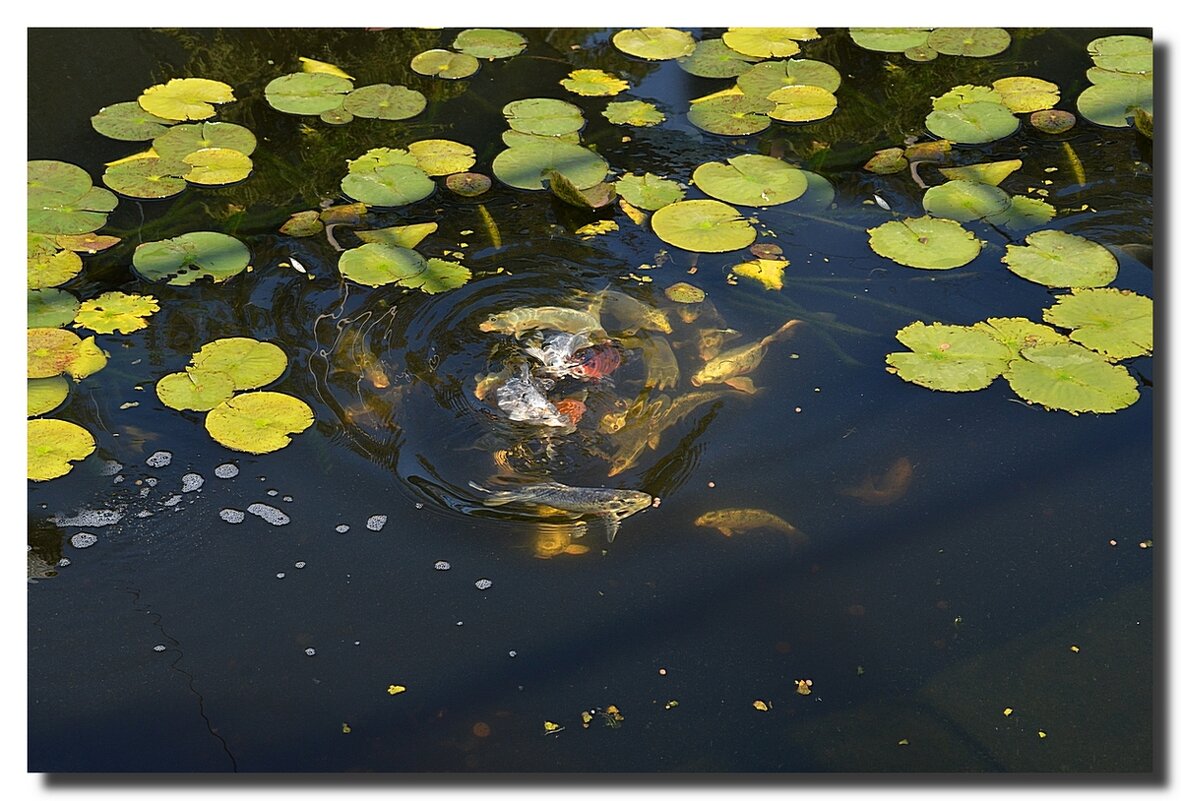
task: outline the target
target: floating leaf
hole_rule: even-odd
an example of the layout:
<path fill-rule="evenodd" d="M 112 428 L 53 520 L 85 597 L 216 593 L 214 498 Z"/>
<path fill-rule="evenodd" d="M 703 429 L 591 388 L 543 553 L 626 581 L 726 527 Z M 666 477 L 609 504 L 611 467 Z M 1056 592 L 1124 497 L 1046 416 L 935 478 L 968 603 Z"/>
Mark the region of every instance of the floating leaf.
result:
<path fill-rule="evenodd" d="M 706 293 L 698 287 L 685 282 L 679 282 L 667 287 L 664 291 L 666 296 L 672 301 L 676 303 L 687 304 L 693 304 L 702 302 L 706 298 Z"/>
<path fill-rule="evenodd" d="M 751 279 L 760 283 L 767 290 L 781 290 L 783 286 L 783 273 L 789 263 L 783 259 L 766 259 L 761 258 L 735 265 L 732 269 L 732 273 L 737 276 Z"/>
<path fill-rule="evenodd" d="M 1003 212 L 983 218 L 991 224 L 1004 227 L 1014 231 L 1022 231 L 1040 227 L 1046 224 L 1056 216 L 1056 211 L 1053 206 L 1043 200 L 1021 196 L 1011 197 L 1011 203 Z"/>
<path fill-rule="evenodd" d="M 77 381 L 81 380 L 101 370 L 106 366 L 108 359 L 108 354 L 99 347 L 93 336 L 82 340 L 77 348 L 76 355 L 71 364 L 67 367 L 66 372 Z"/>
<path fill-rule="evenodd" d="M 651 103 L 639 100 L 631 101 L 613 101 L 608 103 L 602 114 L 613 124 L 647 127 L 658 125 L 666 119 L 664 113 Z"/>
<path fill-rule="evenodd" d="M 354 77 L 348 74 L 337 65 L 301 56 L 299 60 L 305 73 L 320 74 L 326 74 L 331 75 L 351 81 Z"/>
<path fill-rule="evenodd" d="M 426 173 L 418 167 L 401 164 L 394 164 L 360 172 L 351 171 L 341 180 L 341 190 L 350 197 L 371 206 L 391 207 L 411 204 L 429 196 L 435 191 L 436 185 Z"/>
<path fill-rule="evenodd" d="M 1058 134 L 1066 132 L 1073 128 L 1076 122 L 1075 115 L 1068 111 L 1056 109 L 1036 111 L 1029 116 L 1030 124 L 1039 131 L 1050 134 Z"/>
<path fill-rule="evenodd" d="M 466 172 L 449 175 L 445 182 L 449 190 L 462 197 L 475 197 L 488 191 L 491 187 L 491 180 L 488 176 L 478 173 Z"/>
<path fill-rule="evenodd" d="M 185 177 L 193 169 L 192 165 L 180 160 L 150 157 L 128 161 L 108 167 L 102 178 L 103 182 L 113 190 L 128 197 L 143 199 L 158 199 L 172 196 L 182 191 L 187 185 Z"/>
<path fill-rule="evenodd" d="M 1068 342 L 1067 338 L 1052 328 L 1024 318 L 988 318 L 987 320 L 974 324 L 973 328 L 987 332 L 1009 349 L 1009 359 L 1017 358 L 1021 349 L 1035 345 Z"/>
<path fill-rule="evenodd" d="M 496 177 L 510 186 L 521 189 L 543 190 L 542 178 L 548 171 L 558 171 L 580 189 L 588 188 L 601 182 L 607 176 L 608 163 L 595 152 L 577 145 L 555 141 L 551 143 L 528 144 L 509 148 L 497 155 L 492 164 L 492 170 Z"/>
<path fill-rule="evenodd" d="M 945 139 L 940 140 L 919 142 L 906 146 L 904 153 L 907 159 L 914 161 L 923 161 L 942 162 L 951 151 L 953 143 Z"/>
<path fill-rule="evenodd" d="M 289 444 L 291 435 L 302 432 L 314 422 L 314 415 L 311 408 L 300 399 L 281 393 L 264 391 L 239 394 L 214 407 L 206 416 L 205 427 L 214 440 L 230 449 L 255 454 L 267 453 L 279 450 Z"/>
<path fill-rule="evenodd" d="M 612 96 L 629 89 L 629 84 L 615 76 L 598 69 L 574 69 L 565 80 L 558 82 L 570 92 L 583 96 Z"/>
<path fill-rule="evenodd" d="M 922 199 L 923 208 L 932 216 L 967 222 L 1002 213 L 1009 207 L 1011 201 L 1007 193 L 993 185 L 972 180 L 964 180 L 956 179 L 928 189 Z"/>
<path fill-rule="evenodd" d="M 581 144 L 581 137 L 577 131 L 554 136 L 531 134 L 518 131 L 510 128 L 501 133 L 501 139 L 507 147 L 516 147 L 529 144 L 548 144 L 557 141 L 575 145 Z"/>
<path fill-rule="evenodd" d="M 358 88 L 349 93 L 343 100 L 342 108 L 357 117 L 394 121 L 412 118 L 424 110 L 427 104 L 426 98 L 422 93 L 402 85 L 376 84 Z"/>
<path fill-rule="evenodd" d="M 27 162 L 27 195 L 29 207 L 69 204 L 83 197 L 93 185 L 89 173 L 80 167 L 71 163 L 52 160 L 36 160 Z"/>
<path fill-rule="evenodd" d="M 48 413 L 59 407 L 69 394 L 69 382 L 60 375 L 47 378 L 27 379 L 27 417 L 33 417 Z"/>
<path fill-rule="evenodd" d="M 408 149 L 417 161 L 417 166 L 429 176 L 440 176 L 463 172 L 469 169 L 475 164 L 476 154 L 473 148 L 463 143 L 442 139 L 427 139 L 408 144 Z"/>
<path fill-rule="evenodd" d="M 90 175 L 76 165 L 53 161 L 29 161 L 27 165 L 27 228 L 29 232 L 48 234 L 85 234 L 96 230 L 106 223 L 108 213 L 116 207 L 118 200 L 110 191 L 91 185 Z"/>
<path fill-rule="evenodd" d="M 370 149 L 356 159 L 348 161 L 348 173 L 359 173 L 371 172 L 377 168 L 398 165 L 418 167 L 418 158 L 407 150 L 394 148 L 380 147 Z"/>
<path fill-rule="evenodd" d="M 766 97 L 776 90 L 786 86 L 795 86 L 804 85 L 822 88 L 830 93 L 835 92 L 841 83 L 840 73 L 832 66 L 823 62 L 806 59 L 790 59 L 786 61 L 770 61 L 757 64 L 750 68 L 738 78 L 737 85 L 745 95 L 757 97 Z"/>
<path fill-rule="evenodd" d="M 926 216 L 890 221 L 868 231 L 870 247 L 873 251 L 902 265 L 924 269 L 949 269 L 962 266 L 973 260 L 980 251 L 981 242 L 958 222 L 952 220 Z"/>
<path fill-rule="evenodd" d="M 462 265 L 455 262 L 430 257 L 427 261 L 427 267 L 425 271 L 413 279 L 400 281 L 400 285 L 410 288 L 417 288 L 429 294 L 433 294 L 456 288 L 463 285 L 471 279 L 471 271 Z"/>
<path fill-rule="evenodd" d="M 1135 128 L 1143 135 L 1150 139 L 1153 139 L 1153 113 L 1142 108 L 1136 107 L 1133 110 Z"/>
<path fill-rule="evenodd" d="M 985 388 L 1006 369 L 1010 355 L 1008 347 L 994 338 L 986 331 L 971 327 L 915 322 L 897 331 L 896 338 L 911 351 L 890 353 L 886 355 L 887 370 L 905 380 L 931 389 L 956 392 L 973 391 Z"/>
<path fill-rule="evenodd" d="M 250 155 L 256 147 L 257 141 L 253 133 L 245 127 L 230 123 L 218 122 L 175 125 L 153 140 L 152 147 L 161 158 L 181 159 L 193 152 L 207 148 L 226 148 L 237 151 L 245 155 Z"/>
<path fill-rule="evenodd" d="M 72 463 L 88 457 L 95 449 L 96 443 L 92 435 L 80 426 L 67 421 L 52 419 L 34 419 L 27 422 L 27 473 L 30 480 L 45 481 L 67 474 L 73 467 Z"/>
<path fill-rule="evenodd" d="M 1016 131 L 1019 126 L 1019 121 L 1004 104 L 989 102 L 969 102 L 947 109 L 936 109 L 927 116 L 925 123 L 927 127 L 933 134 L 956 143 L 979 144 L 994 141 L 1005 137 Z"/>
<path fill-rule="evenodd" d="M 253 169 L 253 164 L 250 158 L 239 151 L 227 148 L 206 148 L 187 154 L 182 161 L 192 167 L 184 177 L 187 182 L 200 185 L 223 185 L 237 182 L 247 177 Z"/>
<path fill-rule="evenodd" d="M 168 374 L 159 379 L 156 384 L 156 395 L 165 406 L 178 410 L 208 411 L 232 397 L 236 389 L 234 379 L 225 373 L 207 369 L 197 369 L 190 367 L 184 371 Z"/>
<path fill-rule="evenodd" d="M 911 48 L 918 48 L 927 45 L 931 29 L 921 28 L 850 28 L 849 33 L 854 42 L 864 49 L 880 52 L 902 52 Z"/>
<path fill-rule="evenodd" d="M 671 60 L 692 54 L 697 43 L 689 32 L 663 27 L 649 27 L 639 29 L 627 29 L 617 32 L 612 38 L 612 42 L 617 49 L 629 55 L 648 60 Z"/>
<path fill-rule="evenodd" d="M 389 227 L 380 229 L 355 231 L 356 235 L 365 243 L 380 243 L 403 248 L 414 248 L 427 236 L 438 229 L 438 224 L 434 222 Z"/>
<path fill-rule="evenodd" d="M 62 290 L 47 288 L 31 288 L 27 294 L 27 328 L 50 328 L 61 327 L 72 321 L 79 306 L 79 300 L 72 294 Z"/>
<path fill-rule="evenodd" d="M 1098 124 L 1110 127 L 1129 127 L 1134 117 L 1134 109 L 1139 108 L 1151 112 L 1153 108 L 1153 84 L 1151 75 L 1139 75 L 1110 73 L 1111 77 L 1107 77 L 1082 91 L 1077 100 L 1078 111 L 1085 118 Z M 1093 70 L 1088 72 L 1088 77 L 1101 71 Z"/>
<path fill-rule="evenodd" d="M 353 90 L 353 83 L 347 79 L 324 73 L 294 73 L 276 78 L 269 82 L 264 90 L 265 98 L 272 108 L 285 113 L 305 115 L 318 115 L 341 107 L 346 95 Z"/>
<path fill-rule="evenodd" d="M 139 105 L 147 112 L 161 118 L 178 121 L 207 119 L 216 113 L 214 105 L 234 101 L 233 88 L 222 82 L 199 78 L 178 78 L 147 88 L 138 99 Z"/>
<path fill-rule="evenodd" d="M 613 220 L 598 220 L 576 228 L 574 233 L 583 239 L 587 239 L 602 234 L 620 230 L 618 224 Z"/>
<path fill-rule="evenodd" d="M 411 69 L 418 74 L 454 80 L 467 77 L 475 73 L 479 68 L 479 62 L 477 58 L 465 53 L 457 53 L 444 49 L 433 49 L 417 54 L 410 62 Z"/>
<path fill-rule="evenodd" d="M 963 28 L 945 27 L 932 30 L 927 40 L 927 45 L 941 54 L 961 56 L 984 57 L 995 55 L 1007 49 L 1011 40 L 1010 36 L 1003 28 Z"/>
<path fill-rule="evenodd" d="M 329 206 L 321 209 L 319 213 L 320 219 L 325 225 L 337 224 L 354 225 L 360 225 L 369 208 L 363 203 L 351 203 Z"/>
<path fill-rule="evenodd" d="M 1019 358 L 1010 361 L 1004 373 L 1015 393 L 1025 400 L 1039 404 L 1050 410 L 1062 410 L 1076 415 L 1082 412 L 1110 413 L 1132 405 L 1139 397 L 1136 382 L 1123 366 L 1111 364 L 1094 352 L 1073 343 L 1038 345 L 1021 349 Z"/>
<path fill-rule="evenodd" d="M 863 168 L 876 174 L 891 174 L 899 172 L 908 168 L 909 163 L 904 154 L 904 150 L 899 147 L 893 147 L 876 151 L 874 156 L 867 161 Z"/>
<path fill-rule="evenodd" d="M 203 373 L 222 373 L 230 377 L 236 390 L 247 390 L 259 388 L 279 378 L 286 370 L 288 361 L 285 352 L 275 344 L 246 337 L 231 337 L 214 340 L 204 345 L 192 356 L 193 368 Z"/>
<path fill-rule="evenodd" d="M 936 110 L 953 110 L 962 105 L 973 103 L 992 103 L 1003 106 L 1003 97 L 1000 92 L 991 86 L 967 84 L 955 86 L 943 94 L 932 99 L 932 108 Z"/>
<path fill-rule="evenodd" d="M 759 58 L 782 58 L 792 56 L 801 51 L 796 39 L 815 39 L 818 35 L 815 29 L 787 28 L 743 27 L 730 29 L 721 37 L 725 44 L 740 53 Z"/>
<path fill-rule="evenodd" d="M 1071 330 L 1070 339 L 1101 354 L 1109 360 L 1119 360 L 1149 354 L 1153 348 L 1153 311 L 1151 299 L 1137 294 L 1112 288 L 1096 289 L 1076 289 L 1069 295 L 1058 296 L 1054 305 L 1043 313 L 1044 319 L 1048 322 Z"/>
<path fill-rule="evenodd" d="M 1054 83 L 1033 77 L 1020 76 L 998 79 L 991 85 L 999 92 L 1005 105 L 1015 113 L 1022 113 L 1050 109 L 1059 102 L 1059 87 Z"/>
<path fill-rule="evenodd" d="M 1056 230 L 1044 230 L 1028 234 L 1025 246 L 1011 244 L 1006 246 L 1006 254 L 1001 258 L 1011 271 L 1028 280 L 1051 287 L 1099 287 L 1111 283 L 1118 271 L 1118 262 L 1113 254 L 1104 247 L 1083 237 Z"/>
<path fill-rule="evenodd" d="M 315 235 L 324 230 L 324 224 L 320 218 L 320 212 L 313 210 L 294 213 L 279 229 L 280 233 L 290 236 L 299 237 L 306 237 Z"/>
<path fill-rule="evenodd" d="M 754 241 L 756 234 L 750 223 L 733 206 L 714 200 L 685 200 L 666 205 L 654 212 L 651 219 L 652 229 L 661 240 L 676 247 L 695 252 L 724 252 L 745 248 Z"/>
<path fill-rule="evenodd" d="M 768 113 L 770 118 L 785 122 L 808 122 L 822 119 L 832 114 L 837 106 L 837 99 L 829 90 L 817 86 L 796 85 L 798 86 L 785 86 L 772 92 L 767 99 L 777 104 Z"/>
<path fill-rule="evenodd" d="M 135 100 L 111 105 L 103 108 L 90 119 L 92 127 L 101 134 L 110 138 L 122 141 L 145 141 L 154 139 L 167 131 L 174 121 L 159 117 L 146 111 Z"/>
<path fill-rule="evenodd" d="M 701 165 L 693 172 L 693 182 L 704 192 L 712 197 L 732 204 L 762 207 L 782 204 L 800 197 L 807 188 L 807 180 L 801 171 L 774 157 L 751 154 L 745 154 L 730 158 L 727 163 L 709 162 Z"/>
<path fill-rule="evenodd" d="M 904 56 L 909 60 L 921 63 L 931 61 L 938 57 L 939 53 L 933 48 L 928 45 L 922 45 L 920 46 L 908 48 L 903 51 Z"/>
<path fill-rule="evenodd" d="M 669 179 L 649 174 L 638 176 L 627 172 L 616 183 L 617 192 L 630 203 L 637 208 L 653 211 L 683 199 L 685 192 L 681 185 Z"/>
<path fill-rule="evenodd" d="M 692 103 L 686 118 L 695 126 L 711 133 L 732 136 L 741 136 L 757 133 L 769 127 L 770 119 L 766 114 L 776 107 L 775 103 L 763 98 L 746 96 L 740 92 L 700 99 Z"/>
<path fill-rule="evenodd" d="M 744 54 L 732 49 L 721 39 L 708 39 L 699 41 L 691 54 L 677 58 L 675 63 L 688 73 L 699 77 L 712 78 L 730 78 L 739 76 L 751 68 L 752 64 L 758 61 L 758 57 Z"/>
<path fill-rule="evenodd" d="M 519 132 L 544 136 L 557 136 L 581 130 L 585 123 L 581 109 L 575 105 L 562 100 L 547 98 L 528 98 L 511 102 L 503 107 L 502 111 L 510 127 Z"/>
<path fill-rule="evenodd" d="M 548 171 L 544 177 L 549 181 L 549 187 L 553 194 L 563 201 L 576 207 L 594 210 L 601 208 L 614 202 L 617 198 L 616 188 L 611 184 L 602 182 L 586 189 L 580 189 L 558 171 Z"/>
<path fill-rule="evenodd" d="M 518 54 L 526 48 L 527 40 L 516 32 L 500 29 L 468 29 L 459 33 L 452 43 L 452 47 L 465 54 L 478 58 L 488 59 L 507 58 Z"/>
<path fill-rule="evenodd" d="M 133 295 L 117 291 L 109 291 L 95 298 L 82 302 L 75 318 L 74 328 L 84 327 L 99 333 L 130 333 L 147 327 L 146 317 L 159 310 L 159 305 L 152 296 Z"/>
<path fill-rule="evenodd" d="M 83 268 L 82 259 L 75 252 L 64 250 L 56 250 L 46 253 L 30 254 L 27 263 L 27 287 L 32 290 L 58 286 L 76 277 Z"/>
<path fill-rule="evenodd" d="M 1152 53 L 1152 40 L 1142 36 L 1124 35 L 1117 35 L 1097 38 L 1088 44 L 1087 49 L 1097 67 L 1111 71 L 1141 74 L 1151 73 L 1153 68 Z"/>
<path fill-rule="evenodd" d="M 341 254 L 338 265 L 341 275 L 345 278 L 365 286 L 376 287 L 411 279 L 426 271 L 426 260 L 419 254 L 410 248 L 375 242 L 347 250 Z"/>
<path fill-rule="evenodd" d="M 121 241 L 119 237 L 89 233 L 72 235 L 58 235 L 53 238 L 59 247 L 67 250 L 92 254 L 105 250 L 117 244 Z"/>
<path fill-rule="evenodd" d="M 807 184 L 807 188 L 804 194 L 793 202 L 793 210 L 800 212 L 816 212 L 829 210 L 833 205 L 836 193 L 833 184 L 819 174 L 805 170 L 801 170 L 805 177 Z"/>
<path fill-rule="evenodd" d="M 206 276 L 219 283 L 243 271 L 249 265 L 250 253 L 245 244 L 231 236 L 216 232 L 197 231 L 185 234 L 169 239 L 140 244 L 133 253 L 132 264 L 138 274 L 149 281 L 164 281 L 177 286 L 187 286 Z"/>
<path fill-rule="evenodd" d="M 975 182 L 996 187 L 1007 177 L 1022 166 L 1022 162 L 1019 158 L 1001 161 L 973 164 L 960 167 L 940 168 L 939 172 L 948 179 Z"/>
<path fill-rule="evenodd" d="M 66 373 L 79 380 L 98 371 L 106 364 L 106 355 L 95 345 L 93 337 L 82 340 L 71 331 L 57 328 L 28 328 L 27 333 L 27 378 L 47 378 Z"/>

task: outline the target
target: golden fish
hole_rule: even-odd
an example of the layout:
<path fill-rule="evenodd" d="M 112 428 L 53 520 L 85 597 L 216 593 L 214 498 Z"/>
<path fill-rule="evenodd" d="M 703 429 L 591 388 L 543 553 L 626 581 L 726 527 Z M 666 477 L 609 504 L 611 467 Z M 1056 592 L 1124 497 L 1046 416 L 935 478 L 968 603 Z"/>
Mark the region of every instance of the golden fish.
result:
<path fill-rule="evenodd" d="M 607 340 L 606 332 L 602 328 L 598 315 L 588 311 L 556 306 L 541 306 L 539 307 L 520 307 L 491 315 L 479 325 L 480 331 L 510 334 L 518 338 L 525 332 L 536 329 L 559 331 L 575 335 L 584 334 L 602 340 Z"/>
<path fill-rule="evenodd" d="M 807 543 L 807 537 L 794 526 L 773 513 L 762 509 L 744 508 L 726 508 L 703 513 L 694 522 L 695 526 L 716 528 L 722 534 L 727 537 L 750 530 L 767 528 L 782 531 L 787 534 L 793 548 Z"/>
<path fill-rule="evenodd" d="M 481 499 L 484 506 L 497 507 L 507 505 L 521 505 L 535 507 L 542 515 L 552 509 L 600 520 L 606 524 L 608 542 L 612 542 L 619 529 L 621 520 L 647 508 L 653 504 L 653 496 L 636 490 L 595 487 L 579 487 L 548 481 L 517 485 L 510 489 L 493 491 L 469 481 L 471 487 L 488 495 Z"/>
<path fill-rule="evenodd" d="M 667 395 L 662 394 L 640 408 L 634 417 L 629 414 L 629 420 L 619 432 L 619 446 L 612 456 L 608 475 L 613 476 L 632 467 L 646 448 L 654 449 L 658 447 L 664 431 L 682 420 L 701 405 L 723 398 L 730 393 L 726 390 L 692 392 L 670 401 Z"/>
<path fill-rule="evenodd" d="M 867 505 L 888 505 L 900 499 L 908 490 L 913 477 L 913 464 L 906 456 L 898 458 L 881 476 L 867 476 L 859 486 L 842 489 L 841 493 L 855 498 Z"/>
<path fill-rule="evenodd" d="M 785 338 L 794 326 L 801 323 L 797 318 L 789 321 L 771 334 L 754 343 L 724 351 L 707 362 L 690 380 L 694 386 L 713 383 L 723 383 L 743 392 L 752 393 L 756 391 L 752 381 L 744 375 L 760 364 L 770 344 Z"/>
<path fill-rule="evenodd" d="M 723 345 L 730 340 L 740 335 L 737 330 L 728 328 L 703 328 L 698 330 L 698 352 L 702 362 L 707 362 L 717 356 L 721 351 Z"/>
<path fill-rule="evenodd" d="M 680 377 L 680 369 L 676 356 L 665 337 L 654 336 L 645 332 L 637 336 L 628 337 L 620 340 L 621 344 L 629 348 L 637 348 L 641 350 L 646 372 L 644 385 L 646 389 L 669 389 L 675 387 Z"/>
<path fill-rule="evenodd" d="M 633 334 L 642 329 L 668 334 L 672 332 L 672 327 L 666 312 L 643 302 L 624 293 L 612 290 L 606 290 L 597 297 L 603 311 L 621 324 L 618 333 L 625 334 Z"/>

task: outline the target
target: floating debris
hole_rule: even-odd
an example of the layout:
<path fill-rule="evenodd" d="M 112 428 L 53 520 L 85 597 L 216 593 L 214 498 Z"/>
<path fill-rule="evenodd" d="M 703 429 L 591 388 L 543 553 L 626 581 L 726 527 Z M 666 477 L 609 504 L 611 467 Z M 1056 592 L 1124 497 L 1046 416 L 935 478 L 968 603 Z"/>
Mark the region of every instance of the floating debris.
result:
<path fill-rule="evenodd" d="M 67 557 L 63 557 L 55 564 L 59 568 L 63 568 L 68 566 L 72 563 Z"/>
<path fill-rule="evenodd" d="M 445 571 L 450 570 L 451 566 L 449 562 L 441 560 L 434 562 L 434 569 L 438 571 Z"/>
<path fill-rule="evenodd" d="M 752 705 L 754 709 L 765 712 L 771 710 L 771 705 L 770 703 L 760 699 L 756 699 Z"/>
<path fill-rule="evenodd" d="M 380 531 L 385 525 L 388 519 L 386 515 L 373 515 L 367 520 L 366 525 L 367 529 L 374 531 Z"/>
<path fill-rule="evenodd" d="M 163 506 L 168 507 L 172 507 L 178 505 L 182 499 L 182 495 L 171 495 L 167 500 L 163 501 Z"/>
<path fill-rule="evenodd" d="M 269 489 L 266 494 L 269 496 L 273 497 L 278 495 L 278 490 L 273 489 Z"/>
<path fill-rule="evenodd" d="M 316 653 L 315 649 L 310 647 L 306 649 L 305 650 L 305 654 L 310 657 L 315 655 Z"/>
<path fill-rule="evenodd" d="M 811 679 L 802 679 L 796 681 L 796 692 L 801 695 L 808 695 L 812 692 L 811 688 L 813 683 Z"/>
<path fill-rule="evenodd" d="M 276 574 L 276 578 L 281 580 L 285 578 L 287 573 L 283 572 L 279 572 L 277 573 Z"/>
<path fill-rule="evenodd" d="M 231 463 L 225 463 L 218 466 L 214 470 L 215 476 L 222 479 L 228 479 L 236 477 L 239 473 L 239 468 L 235 465 Z"/>
<path fill-rule="evenodd" d="M 543 727 L 545 735 L 555 734 L 564 730 L 565 728 L 556 723 L 551 721 L 545 721 Z"/>
<path fill-rule="evenodd" d="M 247 507 L 247 512 L 262 518 L 271 524 L 276 526 L 288 524 L 291 520 L 287 515 L 277 508 L 261 503 L 254 503 Z"/>
<path fill-rule="evenodd" d="M 338 533 L 345 533 L 350 530 L 350 526 L 346 524 L 340 524 L 335 527 L 335 531 Z"/>
<path fill-rule="evenodd" d="M 145 464 L 151 467 L 165 467 L 171 463 L 172 453 L 165 451 L 156 451 L 146 459 Z"/>
<path fill-rule="evenodd" d="M 158 644 L 153 647 L 154 652 L 162 652 L 166 650 L 166 646 L 162 644 Z"/>
<path fill-rule="evenodd" d="M 294 564 L 296 569 L 302 569 L 307 566 L 305 561 L 299 561 Z"/>
<path fill-rule="evenodd" d="M 125 515 L 122 510 L 100 509 L 98 510 L 84 510 L 72 517 L 65 517 L 60 514 L 55 515 L 50 521 L 59 527 L 75 526 L 84 527 L 100 527 L 115 524 Z"/>
<path fill-rule="evenodd" d="M 81 549 L 90 547 L 97 543 L 98 539 L 95 535 L 87 532 L 79 532 L 71 537 L 71 545 L 76 548 Z"/>
<path fill-rule="evenodd" d="M 488 579 L 482 578 L 475 582 L 476 589 L 484 590 L 488 589 L 492 586 L 492 582 Z"/>
<path fill-rule="evenodd" d="M 228 523 L 235 524 L 243 522 L 245 518 L 245 513 L 239 510 L 230 508 L 227 508 L 220 510 L 219 515 L 222 520 Z"/>
<path fill-rule="evenodd" d="M 199 490 L 203 485 L 205 480 L 201 475 L 194 473 L 187 473 L 182 478 L 182 492 L 189 492 Z"/>
<path fill-rule="evenodd" d="M 406 692 L 407 688 L 403 685 L 391 684 L 387 689 L 387 693 L 392 696 Z"/>

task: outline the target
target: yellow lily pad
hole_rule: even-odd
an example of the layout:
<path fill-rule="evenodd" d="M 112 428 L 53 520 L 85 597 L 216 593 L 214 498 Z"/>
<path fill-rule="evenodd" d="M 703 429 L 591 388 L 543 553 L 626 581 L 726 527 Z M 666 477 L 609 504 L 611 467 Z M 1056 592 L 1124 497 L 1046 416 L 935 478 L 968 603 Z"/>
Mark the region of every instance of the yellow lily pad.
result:
<path fill-rule="evenodd" d="M 737 276 L 751 279 L 760 283 L 767 290 L 781 290 L 783 286 L 783 273 L 790 262 L 782 259 L 764 259 L 760 258 L 736 265 L 732 269 L 732 273 Z"/>
<path fill-rule="evenodd" d="M 331 75 L 349 80 L 353 80 L 353 77 L 334 64 L 300 56 L 299 60 L 305 73 L 321 73 Z"/>
<path fill-rule="evenodd" d="M 204 370 L 189 367 L 183 372 L 172 373 L 164 376 L 156 382 L 156 395 L 164 405 L 177 410 L 209 411 L 230 398 L 236 390 L 234 379 L 226 373 L 212 370 Z"/>
<path fill-rule="evenodd" d="M 61 375 L 47 378 L 29 379 L 27 383 L 27 417 L 39 416 L 54 410 L 65 400 L 69 393 L 69 382 Z"/>
<path fill-rule="evenodd" d="M 406 148 L 417 161 L 417 166 L 429 176 L 441 176 L 464 172 L 470 169 L 476 163 L 476 154 L 473 148 L 463 143 L 442 139 L 427 139 L 412 143 Z"/>
<path fill-rule="evenodd" d="M 45 481 L 67 474 L 73 467 L 72 462 L 83 459 L 95 450 L 96 443 L 92 435 L 82 427 L 68 421 L 38 418 L 27 421 L 27 477 L 34 481 Z"/>
<path fill-rule="evenodd" d="M 268 453 L 279 450 L 290 443 L 292 435 L 302 432 L 314 422 L 314 415 L 311 408 L 301 400 L 292 396 L 276 392 L 261 391 L 239 394 L 223 402 L 211 410 L 206 417 L 205 427 L 214 440 L 231 449 L 254 454 Z"/>
<path fill-rule="evenodd" d="M 235 100 L 232 87 L 219 81 L 199 78 L 179 78 L 147 88 L 138 99 L 141 108 L 153 115 L 168 120 L 204 120 L 217 113 L 213 104 L 221 104 Z"/>
<path fill-rule="evenodd" d="M 159 306 L 155 298 L 150 296 L 127 294 L 117 291 L 105 292 L 97 298 L 82 302 L 75 316 L 74 328 L 85 327 L 99 333 L 130 333 L 147 327 L 146 317 L 159 310 Z"/>
<path fill-rule="evenodd" d="M 192 357 L 192 366 L 203 372 L 218 372 L 230 375 L 236 390 L 246 390 L 259 388 L 279 378 L 286 370 L 288 361 L 285 352 L 275 344 L 246 337 L 232 337 L 215 340 L 204 345 Z"/>
<path fill-rule="evenodd" d="M 628 89 L 630 85 L 625 81 L 599 69 L 576 69 L 571 72 L 568 77 L 559 82 L 570 92 L 584 96 L 613 96 Z"/>

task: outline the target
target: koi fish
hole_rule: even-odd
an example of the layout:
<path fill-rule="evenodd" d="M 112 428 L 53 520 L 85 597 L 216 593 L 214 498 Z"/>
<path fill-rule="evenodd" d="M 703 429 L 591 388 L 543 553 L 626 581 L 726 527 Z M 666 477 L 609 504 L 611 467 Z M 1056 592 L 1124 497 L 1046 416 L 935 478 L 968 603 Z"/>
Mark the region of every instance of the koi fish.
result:
<path fill-rule="evenodd" d="M 492 491 L 470 481 L 470 486 L 489 495 L 481 500 L 485 506 L 496 507 L 514 504 L 553 509 L 603 520 L 607 527 L 608 542 L 612 542 L 619 529 L 621 520 L 651 506 L 654 500 L 652 496 L 642 491 L 596 487 L 577 487 L 550 481 L 517 486 L 511 489 Z"/>
<path fill-rule="evenodd" d="M 608 344 L 590 349 L 578 364 L 571 369 L 571 374 L 578 378 L 596 380 L 606 377 L 613 373 L 622 363 L 622 357 L 619 350 Z"/>
<path fill-rule="evenodd" d="M 671 322 L 666 312 L 624 293 L 612 290 L 606 290 L 598 295 L 603 311 L 621 324 L 618 333 L 631 335 L 640 330 L 656 331 L 667 334 L 672 332 Z"/>
<path fill-rule="evenodd" d="M 480 331 L 508 334 L 518 338 L 527 331 L 538 329 L 558 331 L 576 335 L 583 334 L 600 341 L 606 340 L 607 336 L 601 325 L 598 315 L 591 312 L 556 306 L 542 306 L 538 307 L 519 307 L 503 312 L 492 314 L 478 326 Z"/>
<path fill-rule="evenodd" d="M 772 529 L 786 533 L 793 548 L 807 543 L 807 537 L 790 523 L 770 512 L 762 509 L 744 508 L 726 508 L 703 513 L 694 522 L 695 526 L 715 528 L 726 537 L 730 537 L 737 533 L 758 529 Z"/>
<path fill-rule="evenodd" d="M 792 319 L 771 334 L 753 343 L 724 351 L 707 362 L 690 379 L 693 386 L 714 383 L 723 383 L 743 392 L 754 393 L 756 389 L 752 381 L 745 374 L 750 372 L 760 364 L 770 344 L 785 338 L 790 330 L 803 321 Z"/>
<path fill-rule="evenodd" d="M 913 464 L 906 456 L 898 458 L 881 476 L 868 476 L 858 486 L 841 489 L 841 493 L 855 498 L 865 505 L 888 505 L 900 499 L 908 490 L 913 477 Z"/>

